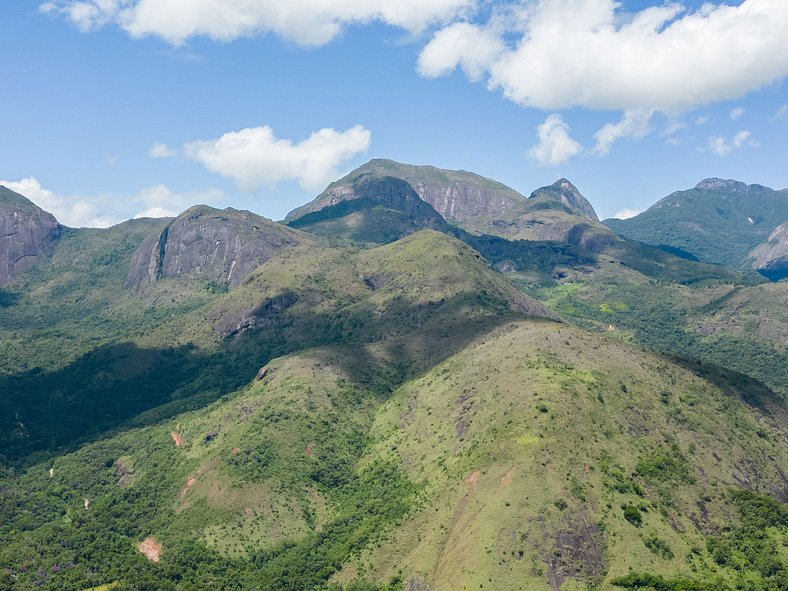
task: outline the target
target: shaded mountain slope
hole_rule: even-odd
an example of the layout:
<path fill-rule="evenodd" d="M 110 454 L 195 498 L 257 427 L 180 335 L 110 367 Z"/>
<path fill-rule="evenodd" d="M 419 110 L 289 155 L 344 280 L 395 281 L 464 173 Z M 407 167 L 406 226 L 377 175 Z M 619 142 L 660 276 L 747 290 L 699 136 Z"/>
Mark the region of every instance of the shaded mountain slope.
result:
<path fill-rule="evenodd" d="M 706 179 L 692 189 L 671 194 L 637 216 L 626 220 L 605 220 L 606 224 L 618 234 L 626 238 L 654 245 L 665 245 L 683 250 L 706 262 L 736 267 L 747 267 L 747 254 L 760 243 L 765 242 L 776 227 L 788 219 L 788 190 L 776 191 L 760 185 L 747 185 L 738 181 L 717 179 Z"/>

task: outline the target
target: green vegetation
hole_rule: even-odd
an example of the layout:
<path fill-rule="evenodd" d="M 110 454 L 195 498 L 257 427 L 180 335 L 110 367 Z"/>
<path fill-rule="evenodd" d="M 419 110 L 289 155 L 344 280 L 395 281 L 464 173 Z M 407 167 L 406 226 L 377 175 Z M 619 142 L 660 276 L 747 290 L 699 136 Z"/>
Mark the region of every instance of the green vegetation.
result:
<path fill-rule="evenodd" d="M 774 309 L 782 286 L 720 284 L 718 272 L 664 253 L 636 269 L 617 254 L 652 251 L 616 243 L 596 254 L 566 243 L 511 241 L 454 230 L 466 243 L 427 229 L 382 247 L 330 246 L 315 238 L 278 253 L 233 288 L 192 278 L 164 278 L 131 293 L 122 289 L 131 255 L 141 239 L 161 231 L 161 221 L 142 220 L 107 230 L 68 230 L 51 258 L 0 291 L 0 348 L 0 587 L 16 591 L 105 589 L 335 591 L 391 591 L 404 589 L 595 590 L 615 585 L 633 590 L 784 589 L 788 524 L 784 503 L 785 407 L 778 341 L 785 315 Z M 569 321 L 611 333 L 598 334 L 561 321 L 490 268 L 520 266 L 519 284 Z M 701 362 L 645 352 L 627 340 L 676 356 L 699 350 Z M 744 350 L 752 352 L 750 377 L 736 372 Z M 725 362 L 726 370 L 706 362 L 715 355 Z"/>

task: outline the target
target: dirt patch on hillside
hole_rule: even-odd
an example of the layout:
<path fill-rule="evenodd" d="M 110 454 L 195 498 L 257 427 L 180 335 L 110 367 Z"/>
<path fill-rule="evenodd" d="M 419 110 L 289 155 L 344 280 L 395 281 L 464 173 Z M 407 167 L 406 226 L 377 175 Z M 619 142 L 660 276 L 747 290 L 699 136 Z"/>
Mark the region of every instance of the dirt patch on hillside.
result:
<path fill-rule="evenodd" d="M 500 487 L 505 488 L 509 486 L 512 482 L 513 476 L 513 468 L 510 468 L 500 479 Z"/>
<path fill-rule="evenodd" d="M 234 447 L 231 451 L 232 455 L 236 455 L 240 453 L 241 449 L 238 447 Z"/>
<path fill-rule="evenodd" d="M 156 562 L 160 561 L 161 552 L 163 548 L 159 542 L 152 537 L 148 536 L 143 541 L 138 544 L 137 549 L 151 561 Z"/>
<path fill-rule="evenodd" d="M 171 431 L 170 436 L 175 444 L 176 447 L 179 447 L 183 445 L 183 439 L 181 435 L 176 431 Z"/>
<path fill-rule="evenodd" d="M 198 478 L 194 477 L 190 477 L 183 486 L 180 491 L 180 496 L 183 496 L 188 493 L 191 488 L 196 484 Z"/>
<path fill-rule="evenodd" d="M 468 485 L 475 485 L 477 481 L 480 476 L 480 472 L 477 470 L 468 474 L 465 478 L 463 482 Z"/>
<path fill-rule="evenodd" d="M 310 442 L 306 447 L 304 450 L 304 454 L 308 457 L 313 457 L 314 455 L 314 443 Z"/>

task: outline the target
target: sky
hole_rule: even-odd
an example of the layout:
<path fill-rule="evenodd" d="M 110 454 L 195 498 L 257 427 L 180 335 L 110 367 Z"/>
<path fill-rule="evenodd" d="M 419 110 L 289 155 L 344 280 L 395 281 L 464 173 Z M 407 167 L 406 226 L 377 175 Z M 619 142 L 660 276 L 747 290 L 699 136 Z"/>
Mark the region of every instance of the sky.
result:
<path fill-rule="evenodd" d="M 172 216 L 197 203 L 250 210 L 276 220 L 318 195 L 327 184 L 374 157 L 471 171 L 500 181 L 526 194 L 563 176 L 573 182 L 604 218 L 630 216 L 676 190 L 688 189 L 707 177 L 730 178 L 780 189 L 788 187 L 788 4 L 783 0 L 712 1 L 582 0 L 2 0 L 0 14 L 4 32 L 0 37 L 0 183 L 30 198 L 67 225 L 104 227 L 137 216 Z"/>

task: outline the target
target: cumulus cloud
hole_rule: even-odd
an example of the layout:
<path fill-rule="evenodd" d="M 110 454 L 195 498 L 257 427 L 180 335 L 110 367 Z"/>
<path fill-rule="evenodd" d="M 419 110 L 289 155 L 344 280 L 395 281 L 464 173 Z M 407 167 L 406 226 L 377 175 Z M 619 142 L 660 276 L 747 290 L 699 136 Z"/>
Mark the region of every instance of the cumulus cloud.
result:
<path fill-rule="evenodd" d="M 583 148 L 579 143 L 570 137 L 568 126 L 559 114 L 551 114 L 542 124 L 537 127 L 537 135 L 539 142 L 528 152 L 528 156 L 540 164 L 556 166 L 581 152 Z"/>
<path fill-rule="evenodd" d="M 741 107 L 737 107 L 737 108 L 732 109 L 730 113 L 729 114 L 729 118 L 732 120 L 737 120 L 742 117 L 745 111 L 745 109 Z"/>
<path fill-rule="evenodd" d="M 338 167 L 344 162 L 368 149 L 371 139 L 371 133 L 359 124 L 343 132 L 332 129 L 322 129 L 313 133 L 306 140 L 296 143 L 289 139 L 277 139 L 270 127 L 264 126 L 226 133 L 217 139 L 193 141 L 184 145 L 184 153 L 190 158 L 202 164 L 209 170 L 234 180 L 242 190 L 251 191 L 283 181 L 295 180 L 305 189 L 312 191 L 320 189 L 338 176 Z"/>
<path fill-rule="evenodd" d="M 51 0 L 39 6 L 43 13 L 62 15 L 82 31 L 96 30 L 110 23 L 118 25 L 135 38 L 150 35 L 161 37 L 173 45 L 180 45 L 191 37 L 204 36 L 223 41 L 227 41 L 262 33 L 272 33 L 305 46 L 321 46 L 336 37 L 346 25 L 379 22 L 401 28 L 412 33 L 420 33 L 430 24 L 447 22 L 466 13 L 473 7 L 475 0 L 325 0 L 190 0 L 186 3 L 182 0 Z"/>
<path fill-rule="evenodd" d="M 701 116 L 697 116 L 694 121 L 696 125 L 704 125 L 709 122 L 710 118 L 708 116 L 702 115 Z"/>
<path fill-rule="evenodd" d="M 443 75 L 459 67 L 473 79 L 486 78 L 488 89 L 499 90 L 515 103 L 547 110 L 580 106 L 595 109 L 681 111 L 712 102 L 736 98 L 788 75 L 788 4 L 783 0 L 745 0 L 738 6 L 707 3 L 693 12 L 676 3 L 652 7 L 626 14 L 617 0 L 541 0 L 522 2 L 513 9 L 507 30 L 501 30 L 502 19 L 492 19 L 488 25 L 453 24 L 437 32 L 423 51 L 418 70 L 425 76 Z M 466 41 L 474 33 L 486 49 L 480 52 Z"/>
<path fill-rule="evenodd" d="M 0 180 L 0 184 L 26 197 L 44 210 L 53 214 L 62 224 L 72 227 L 108 227 L 118 222 L 122 219 L 102 211 L 102 203 L 105 199 L 100 197 L 61 196 L 43 187 L 37 178 L 31 176 L 17 181 Z"/>
<path fill-rule="evenodd" d="M 629 219 L 636 216 L 642 212 L 642 210 L 632 209 L 625 208 L 615 213 L 613 217 L 617 219 L 626 220 L 624 219 Z"/>
<path fill-rule="evenodd" d="M 177 152 L 175 150 L 171 149 L 164 143 L 155 142 L 149 150 L 149 156 L 152 158 L 168 158 L 176 156 Z"/>
<path fill-rule="evenodd" d="M 625 138 L 640 139 L 649 133 L 650 129 L 650 122 L 653 115 L 654 111 L 645 109 L 626 111 L 622 119 L 617 123 L 608 123 L 596 132 L 594 136 L 597 141 L 593 151 L 597 155 L 605 155 L 609 154 L 613 144 L 620 139 Z"/>
<path fill-rule="evenodd" d="M 709 151 L 719 156 L 723 156 L 748 144 L 751 147 L 756 147 L 760 144 L 751 138 L 752 134 L 749 130 L 742 130 L 733 136 L 729 142 L 724 135 L 718 135 L 709 137 L 708 142 L 708 151 Z"/>

